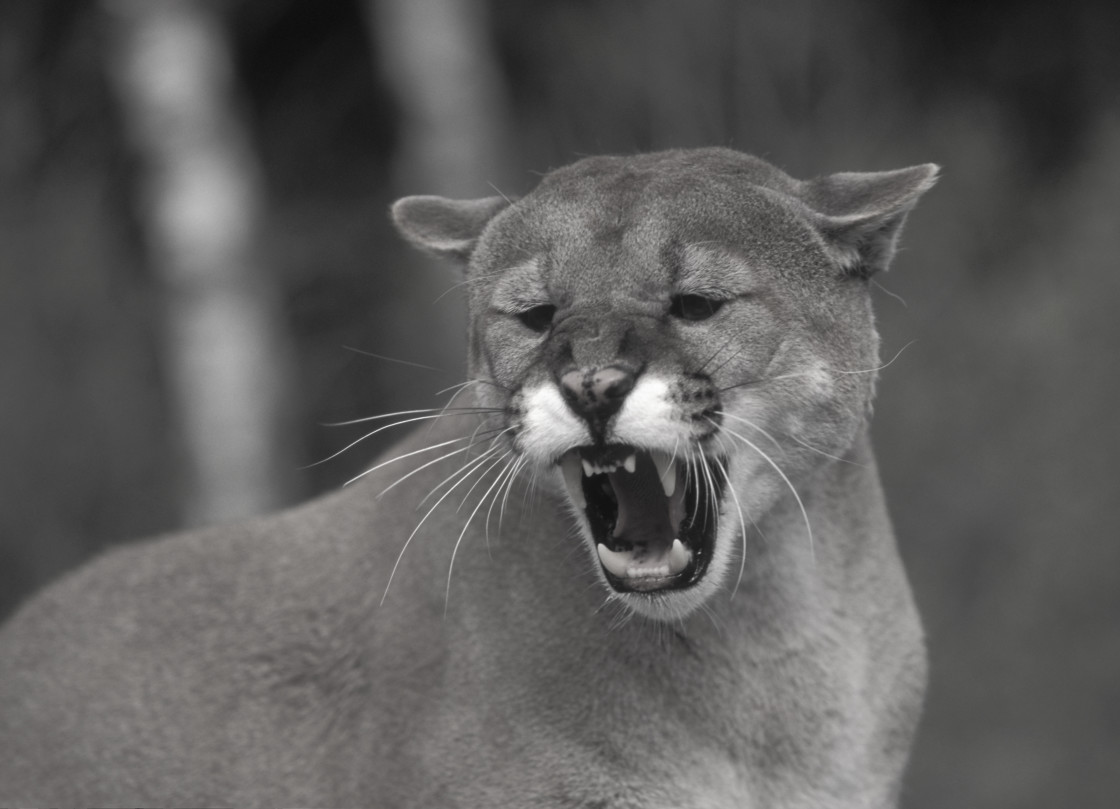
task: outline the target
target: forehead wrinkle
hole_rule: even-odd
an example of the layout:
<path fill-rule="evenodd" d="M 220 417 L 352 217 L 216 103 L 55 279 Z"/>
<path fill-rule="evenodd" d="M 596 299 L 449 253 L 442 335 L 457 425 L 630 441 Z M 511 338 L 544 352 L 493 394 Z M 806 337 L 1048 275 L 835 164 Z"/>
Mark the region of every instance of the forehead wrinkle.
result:
<path fill-rule="evenodd" d="M 681 251 L 681 275 L 678 283 L 682 290 L 696 292 L 710 291 L 738 294 L 751 289 L 758 284 L 757 274 L 745 257 L 735 250 L 717 241 L 687 243 Z"/>
<path fill-rule="evenodd" d="M 501 271 L 494 288 L 492 299 L 493 306 L 502 311 L 516 311 L 535 303 L 548 302 L 548 293 L 541 271 L 541 261 L 535 256 Z"/>

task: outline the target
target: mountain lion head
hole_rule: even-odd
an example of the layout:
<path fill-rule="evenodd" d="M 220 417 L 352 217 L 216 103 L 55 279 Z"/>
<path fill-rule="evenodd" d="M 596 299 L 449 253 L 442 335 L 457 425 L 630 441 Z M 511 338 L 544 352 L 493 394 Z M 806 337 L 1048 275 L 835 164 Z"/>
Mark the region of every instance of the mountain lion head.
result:
<path fill-rule="evenodd" d="M 597 578 L 609 598 L 649 617 L 668 621 L 690 613 L 724 589 L 733 590 L 749 563 L 742 536 L 773 507 L 798 510 L 806 552 L 813 552 L 814 530 L 806 508 L 816 469 L 844 459 L 869 416 L 879 358 L 868 287 L 870 277 L 887 266 L 905 215 L 935 180 L 936 166 L 926 165 L 891 172 L 834 175 L 799 182 L 762 160 L 732 150 L 718 148 L 623 157 L 593 157 L 548 174 L 525 198 L 456 201 L 424 195 L 397 201 L 393 219 L 407 240 L 428 251 L 465 260 L 470 303 L 469 370 L 479 405 L 495 409 L 492 432 L 510 454 L 512 468 L 566 503 Z"/>

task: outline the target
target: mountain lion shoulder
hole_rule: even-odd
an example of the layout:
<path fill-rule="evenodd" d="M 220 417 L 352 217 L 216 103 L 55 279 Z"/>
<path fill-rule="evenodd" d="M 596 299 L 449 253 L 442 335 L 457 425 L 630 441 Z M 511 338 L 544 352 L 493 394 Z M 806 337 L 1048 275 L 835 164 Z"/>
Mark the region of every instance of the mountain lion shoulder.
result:
<path fill-rule="evenodd" d="M 0 803 L 7 805 L 167 805 L 449 807 L 893 807 L 921 706 L 926 668 L 921 628 L 897 552 L 867 434 L 879 358 L 868 280 L 888 266 L 906 215 L 935 180 L 936 166 L 795 180 L 763 160 L 725 148 L 584 159 L 550 173 L 521 200 L 408 197 L 394 204 L 392 218 L 405 240 L 463 264 L 469 300 L 469 377 L 442 409 L 396 416 L 420 427 L 344 490 L 282 514 L 144 543 L 109 553 L 31 600 L 0 633 Z"/>

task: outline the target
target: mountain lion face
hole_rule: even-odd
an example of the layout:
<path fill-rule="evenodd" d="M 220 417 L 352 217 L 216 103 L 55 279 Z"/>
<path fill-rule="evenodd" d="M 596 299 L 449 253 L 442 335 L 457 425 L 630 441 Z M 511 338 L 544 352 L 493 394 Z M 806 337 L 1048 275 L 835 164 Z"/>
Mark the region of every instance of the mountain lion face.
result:
<path fill-rule="evenodd" d="M 515 468 L 567 503 L 594 572 L 607 597 L 655 619 L 670 620 L 686 615 L 724 588 L 734 589 L 749 563 L 741 537 L 756 518 L 783 501 L 800 512 L 805 553 L 813 551 L 813 531 L 804 504 L 815 469 L 846 454 L 869 413 L 878 356 L 866 278 L 886 264 L 904 214 L 932 180 L 932 166 L 870 175 L 839 175 L 798 183 L 760 159 L 720 148 L 620 158 L 592 158 L 550 173 L 530 195 L 512 204 L 500 198 L 463 203 L 422 196 L 400 201 L 394 211 L 398 226 L 411 240 L 437 252 L 469 257 L 471 376 L 481 403 L 501 412 L 490 425 L 511 450 Z"/>

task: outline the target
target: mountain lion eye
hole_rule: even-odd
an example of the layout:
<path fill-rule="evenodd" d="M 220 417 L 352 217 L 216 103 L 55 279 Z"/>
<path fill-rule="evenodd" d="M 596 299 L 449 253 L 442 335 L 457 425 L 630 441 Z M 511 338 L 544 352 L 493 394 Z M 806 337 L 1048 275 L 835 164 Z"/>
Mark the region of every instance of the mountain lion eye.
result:
<path fill-rule="evenodd" d="M 550 326 L 554 315 L 556 311 L 556 306 L 549 304 L 542 304 L 518 313 L 517 316 L 525 326 L 535 332 L 540 333 L 546 331 Z"/>
<path fill-rule="evenodd" d="M 688 321 L 700 321 L 711 317 L 723 306 L 724 301 L 704 297 L 700 295 L 685 294 L 675 296 L 671 299 L 670 312 L 673 316 Z"/>

